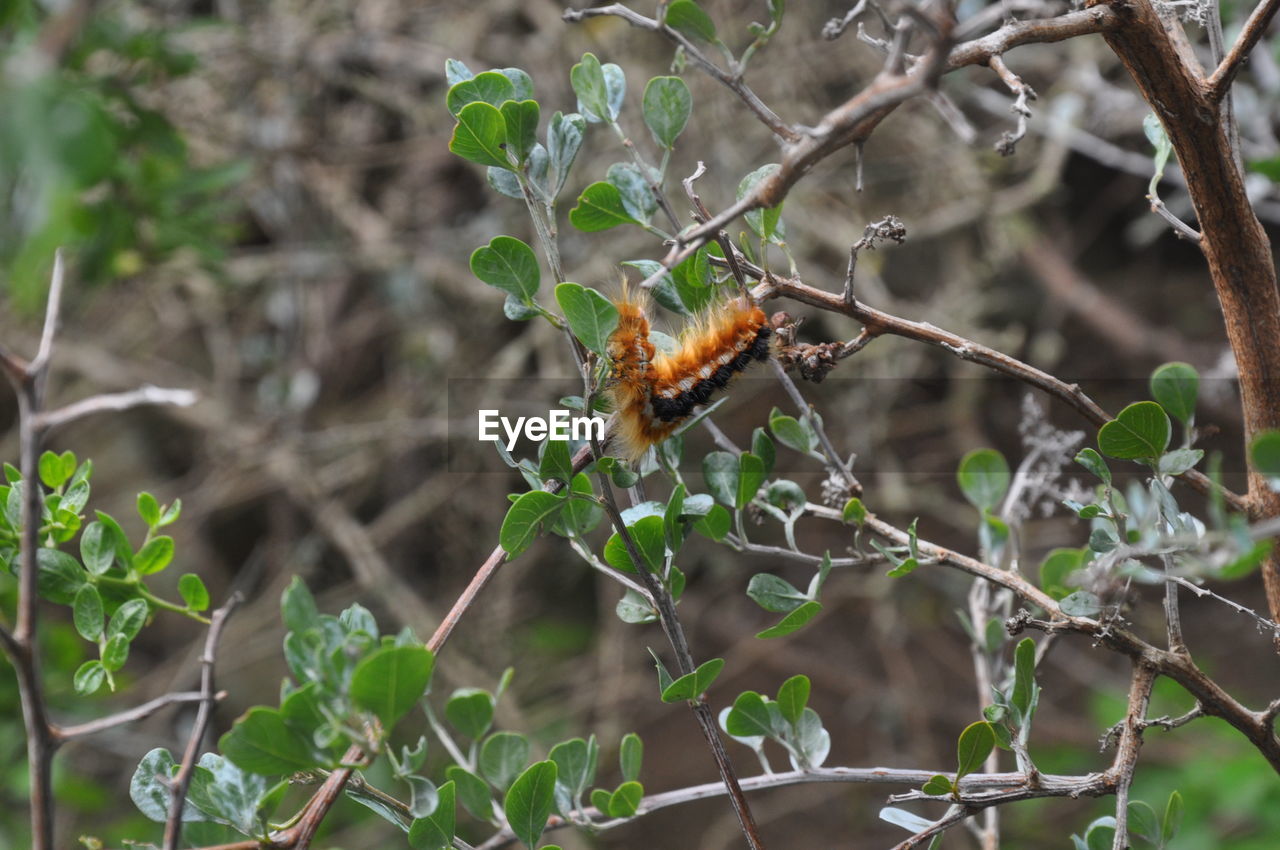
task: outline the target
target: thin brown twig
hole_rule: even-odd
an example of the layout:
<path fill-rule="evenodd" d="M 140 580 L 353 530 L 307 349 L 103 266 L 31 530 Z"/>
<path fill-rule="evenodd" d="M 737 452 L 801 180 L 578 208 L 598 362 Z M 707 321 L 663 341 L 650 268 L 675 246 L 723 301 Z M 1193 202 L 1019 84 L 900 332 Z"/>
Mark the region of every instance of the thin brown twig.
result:
<path fill-rule="evenodd" d="M 154 714 L 167 706 L 199 702 L 205 700 L 205 695 L 198 691 L 190 691 L 165 694 L 134 707 L 104 717 L 78 724 L 56 727 L 56 737 L 59 743 L 81 738 L 144 719 Z M 225 698 L 225 692 L 215 693 L 215 699 Z"/>
<path fill-rule="evenodd" d="M 1066 403 L 1095 425 L 1100 426 L 1111 420 L 1111 416 L 1076 384 L 1069 384 L 1046 372 L 1001 352 L 928 323 L 911 321 L 870 307 L 860 302 L 850 305 L 839 295 L 807 285 L 797 278 L 771 277 L 756 288 L 756 298 L 762 300 L 775 296 L 783 296 L 832 312 L 844 314 L 863 322 L 865 331 L 873 337 L 885 334 L 899 336 L 939 347 L 958 357 L 1020 380 Z M 1205 475 L 1194 469 L 1178 477 L 1198 492 L 1209 494 L 1216 485 Z M 1224 499 L 1234 510 L 1244 511 L 1247 503 L 1242 496 L 1219 486 Z M 861 335 L 845 347 L 856 351 L 868 343 Z"/>
<path fill-rule="evenodd" d="M 681 677 L 694 672 L 695 664 L 670 594 L 648 569 L 617 507 L 608 478 L 603 471 L 598 469 L 597 473 L 604 509 L 625 547 L 658 613 L 661 626 L 675 654 Z M 689 702 L 702 733 L 710 749 L 748 845 L 755 850 L 763 850 L 764 844 L 725 747 L 710 708 L 702 694 L 697 694 Z M 590 447 L 596 457 L 603 457 L 602 446 L 593 437 Z"/>
<path fill-rule="evenodd" d="M 635 27 L 659 33 L 683 48 L 687 57 L 710 76 L 727 87 L 739 97 L 753 114 L 777 136 L 788 142 L 795 142 L 799 137 L 799 133 L 775 114 L 742 80 L 740 68 L 733 72 L 727 72 L 706 57 L 696 45 L 680 32 L 654 19 L 646 17 L 621 4 L 616 3 L 606 6 L 582 9 L 566 9 L 562 16 L 563 20 L 576 23 L 592 17 L 605 16 L 618 17 Z"/>
<path fill-rule="evenodd" d="M 859 93 L 823 117 L 819 124 L 785 145 L 781 166 L 773 176 L 757 185 L 756 189 L 701 225 L 682 234 L 662 262 L 663 268 L 639 284 L 647 290 L 655 286 L 664 274 L 692 254 L 743 213 L 780 204 L 792 186 L 824 158 L 846 146 L 860 147 L 884 118 L 906 100 L 931 88 L 940 74 L 969 65 L 987 65 L 992 57 L 1024 44 L 1059 41 L 1086 34 L 1104 32 L 1119 26 L 1120 18 L 1110 7 L 1099 6 L 1043 20 L 1013 22 L 986 36 L 951 48 L 946 37 L 939 39 L 933 50 L 906 75 L 882 74 Z M 568 21 L 600 14 L 617 15 L 639 26 L 654 29 L 643 22 L 655 23 L 616 3 L 604 8 L 566 11 Z M 935 24 L 945 37 L 949 24 Z"/>
<path fill-rule="evenodd" d="M 1134 663 L 1125 717 L 1123 721 L 1113 765 L 1108 771 L 1110 782 L 1114 785 L 1116 798 L 1115 813 L 1115 833 L 1113 841 L 1113 850 L 1125 850 L 1129 846 L 1127 824 L 1129 793 L 1142 741 L 1142 732 L 1146 725 L 1146 714 L 1153 685 L 1156 677 L 1155 670 L 1140 659 Z"/>
<path fill-rule="evenodd" d="M 1222 61 L 1205 82 L 1206 95 L 1214 102 L 1221 101 L 1225 96 L 1241 65 L 1262 37 L 1275 14 L 1280 8 L 1280 0 L 1263 0 L 1254 9 L 1246 21 L 1238 38 Z"/>
<path fill-rule="evenodd" d="M 159 405 L 187 407 L 196 403 L 198 396 L 195 392 L 184 389 L 167 389 L 147 385 L 131 391 L 96 395 L 38 415 L 34 427 L 47 432 L 87 416 L 105 412 L 118 412 L 145 405 Z"/>
<path fill-rule="evenodd" d="M 33 850 L 48 850 L 54 846 L 51 763 L 56 744 L 55 728 L 49 717 L 40 676 L 37 639 L 38 617 L 38 567 L 39 533 L 42 499 L 38 470 L 38 459 L 41 447 L 41 432 L 34 424 L 41 411 L 43 389 L 58 325 L 64 274 L 61 250 L 56 253 L 45 319 L 37 354 L 18 374 L 14 374 L 15 361 L 9 369 L 18 402 L 20 468 L 24 481 L 17 620 L 11 643 L 11 660 L 17 673 L 27 741 L 31 825 Z"/>
<path fill-rule="evenodd" d="M 164 836 L 164 850 L 177 850 L 182 832 L 182 815 L 188 791 L 204 739 L 216 702 L 214 679 L 215 656 L 225 622 L 234 610 L 243 600 L 242 594 L 238 591 L 233 593 L 223 605 L 213 612 L 200 661 L 201 665 L 201 701 L 177 775 L 173 779 L 171 798 Z"/>
<path fill-rule="evenodd" d="M 1012 131 L 1005 131 L 995 145 L 995 149 L 1003 156 L 1009 156 L 1015 154 L 1016 144 L 1027 135 L 1028 121 L 1032 114 L 1027 102 L 1038 99 L 1036 92 L 1006 65 L 1001 55 L 993 55 L 987 63 L 1015 96 L 1015 100 L 1010 109 L 1017 117 L 1016 129 Z"/>

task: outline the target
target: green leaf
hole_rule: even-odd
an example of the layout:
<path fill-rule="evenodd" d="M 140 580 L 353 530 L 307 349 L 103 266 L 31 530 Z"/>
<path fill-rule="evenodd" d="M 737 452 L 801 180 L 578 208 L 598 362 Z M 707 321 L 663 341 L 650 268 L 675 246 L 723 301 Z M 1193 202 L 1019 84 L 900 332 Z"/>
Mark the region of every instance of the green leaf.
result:
<path fill-rule="evenodd" d="M 766 476 L 772 472 L 776 461 L 776 449 L 772 440 L 768 435 L 764 428 L 756 427 L 752 434 L 751 453 L 763 460 Z"/>
<path fill-rule="evenodd" d="M 673 680 L 656 652 L 649 648 L 648 650 L 654 659 L 659 685 L 659 689 L 660 693 L 665 692 L 673 684 Z"/>
<path fill-rule="evenodd" d="M 784 718 L 793 725 L 798 723 L 806 707 L 810 692 L 810 681 L 807 676 L 797 675 L 788 679 L 783 683 L 778 692 L 777 702 Z"/>
<path fill-rule="evenodd" d="M 537 128 L 540 116 L 540 106 L 535 100 L 508 100 L 499 107 L 504 121 L 508 151 L 519 165 L 524 163 L 537 142 Z"/>
<path fill-rule="evenodd" d="M 739 489 L 740 470 L 738 457 L 728 452 L 710 452 L 703 458 L 702 468 L 708 490 L 719 501 L 732 508 L 736 508 Z"/>
<path fill-rule="evenodd" d="M 1098 434 L 1098 445 L 1103 454 L 1117 459 L 1146 460 L 1158 458 L 1168 446 L 1171 436 L 1171 424 L 1162 407 L 1154 402 L 1145 401 L 1132 404 L 1123 409 L 1115 419 L 1103 425 Z"/>
<path fill-rule="evenodd" d="M 560 112 L 555 112 L 550 120 L 547 133 L 547 147 L 550 167 L 553 175 L 550 187 L 550 193 L 553 197 L 558 196 L 562 189 L 582 144 L 585 133 L 586 121 L 582 115 L 575 113 L 565 115 Z"/>
<path fill-rule="evenodd" d="M 1009 486 L 1011 477 L 1008 465 L 1002 454 L 992 449 L 976 449 L 966 454 L 960 462 L 957 473 L 957 480 L 966 499 L 981 511 L 995 511 Z"/>
<path fill-rule="evenodd" d="M 480 739 L 488 730 L 492 722 L 495 708 L 492 695 L 481 689 L 463 688 L 454 691 L 446 704 L 445 715 L 449 722 L 463 735 L 474 740 Z"/>
<path fill-rule="evenodd" d="M 1194 467 L 1204 456 L 1203 450 L 1185 448 L 1167 452 L 1161 456 L 1158 465 L 1158 470 L 1161 474 L 1170 475 L 1181 475 Z"/>
<path fill-rule="evenodd" d="M 601 64 L 593 53 L 585 53 L 580 62 L 571 67 L 570 82 L 579 102 L 579 110 L 588 122 L 596 123 L 616 117 L 616 113 L 611 116 L 607 85 Z"/>
<path fill-rule="evenodd" d="M 574 283 L 564 282 L 555 287 L 555 297 L 573 333 L 585 346 L 603 357 L 607 357 L 607 344 L 618 323 L 618 312 L 616 307 L 596 290 Z"/>
<path fill-rule="evenodd" d="M 70 471 L 66 470 L 61 457 L 52 451 L 46 451 L 41 454 L 38 463 L 38 472 L 40 480 L 48 487 L 52 489 L 58 489 L 69 479 L 74 472 L 74 455 L 72 455 L 73 462 Z"/>
<path fill-rule="evenodd" d="M 80 543 L 80 552 L 86 568 L 95 575 L 101 575 L 107 572 L 114 562 L 115 554 L 114 544 L 109 528 L 102 523 L 96 521 L 89 524 L 82 533 Z"/>
<path fill-rule="evenodd" d="M 909 832 L 916 833 L 933 826 L 933 821 L 919 816 L 906 810 L 889 807 L 885 807 L 880 810 L 878 817 L 887 822 L 901 827 Z"/>
<path fill-rule="evenodd" d="M 1159 819 L 1151 805 L 1141 800 L 1133 800 L 1128 803 L 1128 831 L 1149 843 L 1158 847 L 1161 846 L 1161 833 Z"/>
<path fill-rule="evenodd" d="M 1070 581 L 1071 575 L 1084 567 L 1088 560 L 1088 550 L 1067 548 L 1059 548 L 1051 551 L 1042 563 L 1040 569 L 1040 583 L 1045 592 L 1055 599 L 1060 600 L 1066 597 L 1074 586 Z"/>
<path fill-rule="evenodd" d="M 627 527 L 631 539 L 649 572 L 658 572 L 664 566 L 666 549 L 663 517 L 650 515 L 643 517 Z M 605 544 L 604 557 L 607 563 L 623 571 L 634 572 L 636 567 L 620 535 L 615 532 Z"/>
<path fill-rule="evenodd" d="M 451 782 L 455 783 L 457 791 L 457 798 L 472 815 L 482 821 L 489 821 L 493 815 L 493 805 L 489 787 L 483 779 L 461 767 L 454 765 L 446 768 L 446 775 Z"/>
<path fill-rule="evenodd" d="M 1184 811 L 1183 799 L 1179 791 L 1173 790 L 1169 796 L 1161 827 L 1161 836 L 1164 844 L 1169 844 L 1176 837 L 1182 822 Z"/>
<path fill-rule="evenodd" d="M 1272 430 L 1260 433 L 1252 442 L 1249 453 L 1253 466 L 1264 476 L 1268 479 L 1269 486 L 1274 490 L 1280 490 L 1280 431 Z"/>
<path fill-rule="evenodd" d="M 147 492 L 138 493 L 137 500 L 137 509 L 140 517 L 147 525 L 154 528 L 159 524 L 160 518 L 160 510 L 158 502 L 153 495 Z"/>
<path fill-rule="evenodd" d="M 1149 113 L 1144 117 L 1143 124 L 1144 133 L 1155 149 L 1153 156 L 1153 174 L 1148 189 L 1148 194 L 1153 196 L 1157 194 L 1158 184 L 1162 178 L 1169 158 L 1172 152 L 1172 144 L 1159 118 L 1153 113 Z"/>
<path fill-rule="evenodd" d="M 83 696 L 97 692 L 106 679 L 106 671 L 101 661 L 91 660 L 83 663 L 77 670 L 73 678 L 73 686 L 76 693 Z"/>
<path fill-rule="evenodd" d="M 781 236 L 780 220 L 783 204 L 779 204 L 765 209 L 758 209 L 747 212 L 744 217 L 751 229 L 762 239 L 767 241 L 774 240 L 775 236 Z M 754 192 L 759 184 L 776 173 L 781 166 L 777 163 L 770 163 L 756 169 L 744 177 L 737 188 L 737 200 L 740 201 Z"/>
<path fill-rule="evenodd" d="M 822 608 L 821 604 L 815 601 L 808 601 L 788 614 L 776 625 L 756 634 L 757 638 L 765 639 L 784 636 L 798 630 L 808 623 Z"/>
<path fill-rule="evenodd" d="M 979 770 L 995 746 L 995 736 L 990 723 L 986 721 L 977 721 L 967 727 L 960 735 L 957 745 L 958 767 L 956 781 L 964 776 Z"/>
<path fill-rule="evenodd" d="M 755 496 L 763 482 L 765 477 L 764 463 L 760 458 L 750 453 L 744 453 L 738 457 L 739 472 L 737 489 L 734 507 L 738 509 L 745 508 Z"/>
<path fill-rule="evenodd" d="M 529 100 L 534 98 L 534 88 L 532 79 L 528 73 L 516 66 L 496 70 L 506 76 L 512 84 L 515 92 L 513 99 L 518 100 Z"/>
<path fill-rule="evenodd" d="M 813 447 L 812 433 L 796 418 L 783 414 L 775 407 L 769 416 L 769 427 L 776 439 L 784 445 L 796 451 L 807 454 Z"/>
<path fill-rule="evenodd" d="M 127 661 L 130 644 L 128 640 L 122 635 L 117 634 L 106 641 L 101 650 L 101 659 L 103 666 L 107 671 L 112 672 L 120 670 Z"/>
<path fill-rule="evenodd" d="M 127 642 L 133 640 L 140 631 L 150 613 L 148 603 L 142 599 L 132 599 L 121 605 L 112 616 L 106 632 L 108 638 L 119 636 L 123 637 Z"/>
<path fill-rule="evenodd" d="M 1093 448 L 1084 448 L 1079 451 L 1073 460 L 1101 479 L 1108 488 L 1111 484 L 1111 473 L 1102 457 Z"/>
<path fill-rule="evenodd" d="M 1072 593 L 1060 600 L 1060 607 L 1063 613 L 1069 616 L 1089 617 L 1098 614 L 1101 610 L 1101 601 L 1098 596 L 1088 591 L 1080 590 Z"/>
<path fill-rule="evenodd" d="M 174 556 L 174 542 L 172 538 L 162 534 L 150 540 L 134 556 L 133 565 L 138 574 L 143 576 L 153 574 L 164 570 L 171 562 Z"/>
<path fill-rule="evenodd" d="M 499 543 L 510 558 L 516 557 L 529 547 L 538 534 L 543 524 L 552 521 L 564 506 L 566 500 L 542 490 L 534 490 L 522 494 L 510 507 L 502 524 L 499 535 Z"/>
<path fill-rule="evenodd" d="M 481 165 L 510 169 L 511 165 L 503 149 L 506 144 L 506 122 L 501 112 L 493 105 L 482 102 L 472 102 L 463 107 L 457 117 L 458 121 L 449 144 L 450 151 L 463 158 Z"/>
<path fill-rule="evenodd" d="M 576 228 L 584 232 L 598 232 L 625 224 L 636 224 L 641 223 L 628 212 L 619 189 L 610 182 L 598 181 L 587 186 L 578 198 L 577 203 L 569 213 L 570 223 Z"/>
<path fill-rule="evenodd" d="M 171 800 L 172 777 L 178 766 L 169 751 L 163 748 L 154 748 L 141 759 L 130 781 L 130 797 L 141 813 L 151 820 L 160 823 L 167 822 Z M 195 820 L 201 816 L 188 799 L 183 810 L 182 818 L 183 822 Z"/>
<path fill-rule="evenodd" d="M 670 149 L 687 124 L 692 111 L 692 98 L 688 85 L 678 76 L 659 76 L 651 79 L 646 86 L 642 100 L 643 118 L 659 146 Z"/>
<path fill-rule="evenodd" d="M 580 498 L 571 498 L 566 500 L 563 509 L 552 526 L 552 532 L 564 536 L 581 536 L 593 530 L 603 518 L 603 509 L 594 499 Z M 579 473 L 572 478 L 571 494 L 590 497 L 594 493 L 591 480 L 585 473 Z"/>
<path fill-rule="evenodd" d="M 1113 816 L 1104 816 L 1093 821 L 1086 830 L 1085 841 L 1086 850 L 1111 850 L 1115 843 L 1116 822 Z"/>
<path fill-rule="evenodd" d="M 635 815 L 643 798 L 643 786 L 637 781 L 626 781 L 617 788 L 610 796 L 608 807 L 609 816 L 615 818 L 627 818 Z"/>
<path fill-rule="evenodd" d="M 1269 540 L 1263 540 L 1256 543 L 1241 555 L 1221 568 L 1218 576 L 1226 581 L 1245 577 L 1257 569 L 1271 552 L 1274 544 Z"/>
<path fill-rule="evenodd" d="M 693 39 L 709 42 L 715 42 L 717 37 L 715 25 L 705 11 L 700 8 L 694 0 L 673 0 L 667 8 L 666 25 Z"/>
<path fill-rule="evenodd" d="M 182 504 L 181 499 L 175 499 L 172 504 L 165 508 L 156 527 L 163 527 L 171 524 L 179 518 L 181 512 Z"/>
<path fill-rule="evenodd" d="M 96 588 L 92 585 L 86 584 L 79 589 L 73 600 L 73 622 L 78 633 L 86 640 L 95 642 L 103 635 L 104 621 L 104 612 L 102 600 Z"/>
<path fill-rule="evenodd" d="M 921 789 L 923 793 L 936 796 L 950 795 L 955 790 L 955 786 L 950 778 L 941 774 L 935 774 L 925 783 Z"/>
<path fill-rule="evenodd" d="M 110 534 L 106 535 L 114 547 L 116 559 L 127 568 L 134 565 L 134 554 L 128 540 L 128 536 L 113 517 L 101 511 L 95 511 L 96 517 L 107 529 Z"/>
<path fill-rule="evenodd" d="M 679 297 L 688 312 L 696 315 L 705 309 L 718 296 L 718 288 L 714 285 L 708 250 L 705 245 L 673 268 L 671 273 Z"/>
<path fill-rule="evenodd" d="M 1150 379 L 1150 388 L 1153 398 L 1163 407 L 1166 412 L 1186 425 L 1190 423 L 1194 415 L 1199 383 L 1198 373 L 1192 365 L 1182 362 L 1172 362 L 1161 365 L 1153 372 Z"/>
<path fill-rule="evenodd" d="M 846 523 L 852 523 L 860 527 L 865 523 L 868 513 L 862 501 L 857 497 L 852 497 L 846 503 L 842 512 L 842 520 Z"/>
<path fill-rule="evenodd" d="M 476 249 L 471 255 L 470 266 L 473 274 L 482 281 L 508 293 L 527 304 L 537 294 L 541 279 L 540 270 L 536 256 L 532 248 L 522 241 L 513 237 L 502 235 L 493 238 L 488 245 Z"/>
<path fill-rule="evenodd" d="M 752 691 L 745 691 L 738 696 L 725 720 L 725 728 L 728 734 L 737 737 L 769 736 L 774 734 L 772 719 L 765 700 L 759 693 Z"/>
<path fill-rule="evenodd" d="M 510 79 L 499 71 L 487 71 L 451 85 L 446 97 L 446 104 L 451 115 L 457 117 L 466 105 L 476 102 L 486 103 L 495 107 L 501 107 L 504 102 L 516 100 L 517 96 L 515 88 Z"/>
<path fill-rule="evenodd" d="M 592 804 L 604 815 L 608 816 L 611 799 L 611 793 L 601 788 L 596 788 L 591 792 L 590 799 Z"/>
<path fill-rule="evenodd" d="M 715 658 L 704 663 L 691 673 L 684 675 L 662 688 L 661 693 L 661 698 L 664 703 L 671 703 L 683 700 L 695 701 L 709 688 L 724 667 L 725 661 L 721 658 Z"/>
<path fill-rule="evenodd" d="M 720 505 L 713 505 L 708 513 L 695 521 L 694 529 L 705 536 L 716 541 L 722 541 L 730 530 L 732 519 L 728 511 Z"/>
<path fill-rule="evenodd" d="M 274 709 L 259 706 L 251 709 L 239 719 L 230 731 L 219 740 L 219 751 L 244 771 L 263 775 L 277 775 L 329 766 L 321 754 L 317 752 L 310 739 L 286 724 L 280 712 Z"/>
<path fill-rule="evenodd" d="M 570 483 L 573 477 L 572 462 L 569 452 L 568 440 L 549 439 L 543 445 L 541 457 L 539 463 L 538 477 L 544 481 L 557 480 L 565 484 Z"/>
<path fill-rule="evenodd" d="M 630 782 L 638 779 L 643 759 L 643 742 L 637 734 L 629 733 L 623 737 L 620 747 L 620 763 L 621 773 L 624 779 Z"/>
<path fill-rule="evenodd" d="M 1033 690 L 1035 686 L 1034 674 L 1036 649 L 1034 640 L 1025 637 L 1015 648 L 1014 666 L 1015 676 L 1014 685 L 1010 695 L 1010 705 L 1018 711 L 1022 722 L 1025 727 L 1029 708 L 1032 702 Z"/>
<path fill-rule="evenodd" d="M 765 490 L 765 499 L 767 503 L 786 511 L 790 512 L 805 505 L 807 501 L 807 496 L 799 485 L 789 479 L 779 479 L 770 483 Z"/>
<path fill-rule="evenodd" d="M 548 758 L 557 764 L 558 779 L 568 790 L 571 796 L 575 798 L 582 794 L 594 775 L 591 750 L 582 738 L 574 738 L 556 745 L 551 749 Z"/>
<path fill-rule="evenodd" d="M 639 222 L 648 223 L 657 208 L 657 199 L 646 177 L 636 165 L 629 163 L 615 163 L 609 167 L 605 179 L 618 190 L 623 208 L 627 215 Z"/>
<path fill-rule="evenodd" d="M 419 646 L 385 646 L 374 651 L 357 664 L 352 675 L 350 690 L 352 700 L 356 707 L 374 713 L 381 720 L 387 735 L 395 725 L 424 695 L 429 684 L 434 664 L 434 655 L 429 649 Z"/>
<path fill-rule="evenodd" d="M 554 805 L 554 788 L 558 769 L 553 761 L 536 762 L 527 769 L 513 782 L 504 802 L 504 809 L 508 822 L 516 836 L 527 846 L 531 848 L 535 846 L 544 829 Z"/>
<path fill-rule="evenodd" d="M 456 829 L 456 784 L 450 780 L 437 788 L 438 801 L 434 812 L 428 816 L 415 819 L 411 824 L 408 835 L 409 844 L 416 850 L 451 850 Z"/>
<path fill-rule="evenodd" d="M 87 583 L 85 571 L 74 558 L 61 551 L 42 547 L 37 550 L 38 574 L 37 578 L 39 595 L 53 603 L 68 605 L 72 604 L 77 594 Z"/>
<path fill-rule="evenodd" d="M 301 634 L 309 629 L 320 625 L 320 616 L 313 597 L 306 585 L 300 577 L 295 576 L 282 595 L 281 603 L 283 624 L 291 632 Z"/>
<path fill-rule="evenodd" d="M 683 520 L 684 503 L 686 492 L 685 484 L 681 483 L 676 485 L 668 501 L 663 513 L 663 522 L 666 545 L 673 553 L 678 551 L 683 544 L 685 530 Z"/>
<path fill-rule="evenodd" d="M 188 573 L 179 578 L 178 589 L 179 594 L 189 609 L 199 612 L 207 609 L 210 604 L 210 596 L 203 582 L 197 574 Z"/>
<path fill-rule="evenodd" d="M 748 585 L 747 595 L 763 609 L 777 613 L 788 613 L 795 610 L 809 600 L 808 596 L 783 579 L 767 573 L 760 573 L 753 576 Z"/>
<path fill-rule="evenodd" d="M 1103 525 L 1092 529 L 1089 540 L 1089 548 L 1098 553 L 1102 554 L 1113 550 L 1120 544 L 1115 531 L 1110 525 Z"/>
<path fill-rule="evenodd" d="M 913 557 L 909 557 L 896 564 L 893 568 L 886 572 L 887 577 L 895 578 L 904 576 L 915 570 L 919 565 L 918 560 Z"/>
<path fill-rule="evenodd" d="M 521 734 L 509 732 L 497 732 L 487 738 L 481 746 L 478 764 L 481 774 L 501 791 L 506 791 L 528 762 L 530 747 L 528 740 Z"/>

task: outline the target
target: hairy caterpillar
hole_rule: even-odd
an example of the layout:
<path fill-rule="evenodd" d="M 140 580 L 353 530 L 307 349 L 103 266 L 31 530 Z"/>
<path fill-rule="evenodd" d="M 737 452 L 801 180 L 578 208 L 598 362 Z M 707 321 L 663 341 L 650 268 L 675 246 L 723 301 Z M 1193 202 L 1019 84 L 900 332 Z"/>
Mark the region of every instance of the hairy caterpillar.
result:
<path fill-rule="evenodd" d="M 701 405 L 706 404 L 715 391 L 724 389 L 736 374 L 746 369 L 753 360 L 767 360 L 772 352 L 774 336 L 763 311 L 743 296 L 712 308 L 681 333 L 674 353 L 655 353 L 644 302 L 624 294 L 615 304 L 619 312 L 619 324 L 608 340 L 607 352 L 613 368 L 608 394 L 618 415 L 616 434 L 624 456 L 635 462 L 647 449 L 665 440 Z"/>

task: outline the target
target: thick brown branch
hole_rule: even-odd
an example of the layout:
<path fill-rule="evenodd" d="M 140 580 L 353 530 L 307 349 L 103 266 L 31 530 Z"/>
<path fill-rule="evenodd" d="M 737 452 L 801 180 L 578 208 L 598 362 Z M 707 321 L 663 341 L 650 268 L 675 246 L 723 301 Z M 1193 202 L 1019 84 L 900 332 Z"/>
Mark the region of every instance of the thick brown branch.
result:
<path fill-rule="evenodd" d="M 1104 38 L 1124 64 L 1146 100 L 1162 122 L 1182 168 L 1199 223 L 1202 249 L 1222 308 L 1227 334 L 1238 367 L 1246 442 L 1267 429 L 1280 428 L 1280 292 L 1269 241 L 1251 206 L 1217 102 L 1211 95 L 1223 88 L 1248 47 L 1249 27 L 1218 70 L 1207 84 L 1177 22 L 1165 20 L 1149 0 L 1127 0 L 1110 4 L 1125 25 L 1105 32 Z M 1270 489 L 1262 475 L 1250 469 L 1248 505 L 1252 519 L 1263 519 L 1280 515 L 1280 494 Z M 1280 555 L 1272 555 L 1262 568 L 1270 615 L 1280 623 Z M 1258 31 L 1276 4 L 1269 0 L 1249 21 Z"/>

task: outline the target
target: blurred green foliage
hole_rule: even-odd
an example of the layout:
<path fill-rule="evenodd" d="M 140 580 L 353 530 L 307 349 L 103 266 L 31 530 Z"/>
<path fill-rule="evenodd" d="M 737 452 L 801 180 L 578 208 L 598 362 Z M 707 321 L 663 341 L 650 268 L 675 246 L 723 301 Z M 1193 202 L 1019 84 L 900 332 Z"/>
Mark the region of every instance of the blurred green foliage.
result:
<path fill-rule="evenodd" d="M 165 116 L 144 104 L 146 88 L 189 74 L 195 67 L 194 57 L 170 45 L 171 34 L 157 29 L 139 29 L 126 21 L 127 9 L 112 5 L 89 17 L 76 32 L 69 8 L 55 12 L 31 0 L 5 0 L 0 6 L 0 148 L 0 275 L 18 306 L 30 309 L 38 305 L 55 249 L 62 245 L 78 258 L 82 278 L 95 284 L 134 274 L 185 249 L 207 264 L 217 259 L 234 233 L 230 220 L 235 206 L 226 191 L 247 174 L 247 164 L 236 162 L 198 167 L 178 129 Z"/>

